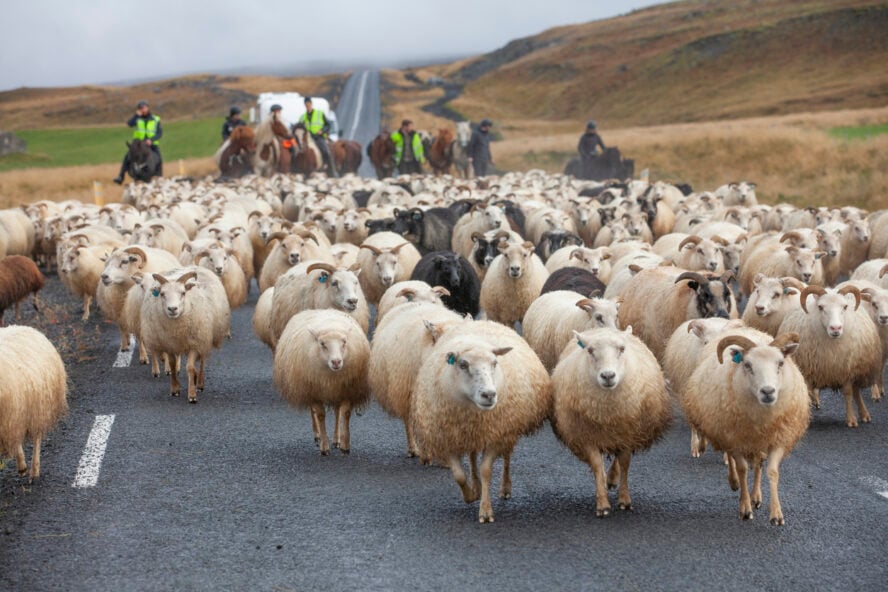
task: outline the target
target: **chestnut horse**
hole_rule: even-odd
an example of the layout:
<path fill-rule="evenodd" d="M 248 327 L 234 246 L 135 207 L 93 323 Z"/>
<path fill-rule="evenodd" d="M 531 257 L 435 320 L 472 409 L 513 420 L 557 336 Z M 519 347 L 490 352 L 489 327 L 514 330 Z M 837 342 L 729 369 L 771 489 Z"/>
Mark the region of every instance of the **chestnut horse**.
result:
<path fill-rule="evenodd" d="M 384 130 L 366 147 L 367 154 L 375 168 L 378 179 L 382 179 L 387 177 L 391 177 L 394 169 L 394 157 L 395 147 L 389 133 Z"/>
<path fill-rule="evenodd" d="M 428 158 L 430 164 L 436 176 L 440 176 L 444 174 L 450 174 L 453 163 L 453 154 L 455 140 L 453 132 L 448 129 L 439 129 L 438 135 L 433 141 L 430 148 Z"/>
<path fill-rule="evenodd" d="M 310 134 L 304 127 L 298 126 L 294 130 L 294 136 L 297 151 L 294 159 L 292 172 L 300 174 L 307 175 L 320 170 L 323 166 L 323 158 L 321 153 Z"/>
<path fill-rule="evenodd" d="M 218 162 L 222 177 L 238 178 L 253 172 L 253 158 L 257 149 L 256 144 L 255 132 L 251 127 L 241 126 L 234 129 L 229 138 L 223 146 Z"/>
<path fill-rule="evenodd" d="M 348 173 L 356 174 L 362 161 L 362 153 L 360 143 L 350 140 L 340 140 L 329 144 L 330 151 L 336 165 L 337 170 L 340 175 Z"/>
<path fill-rule="evenodd" d="M 255 131 L 257 149 L 254 155 L 253 164 L 254 171 L 261 176 L 269 177 L 275 173 L 290 173 L 290 153 L 283 145 L 285 141 L 293 141 L 284 123 L 278 119 L 278 114 L 273 114 L 270 118 L 259 124 Z"/>

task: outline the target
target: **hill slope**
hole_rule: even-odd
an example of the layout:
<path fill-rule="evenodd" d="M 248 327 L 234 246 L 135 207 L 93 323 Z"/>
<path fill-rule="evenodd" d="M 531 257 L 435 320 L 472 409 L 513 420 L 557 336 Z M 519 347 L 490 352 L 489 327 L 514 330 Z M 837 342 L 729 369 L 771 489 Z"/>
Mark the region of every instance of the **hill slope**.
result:
<path fill-rule="evenodd" d="M 538 35 L 514 41 L 490 54 L 429 70 L 462 87 L 462 93 L 449 106 L 472 119 L 487 114 L 500 118 L 584 119 L 592 115 L 610 126 L 658 124 L 810 111 L 876 107 L 888 104 L 888 3 L 870 0 L 754 0 L 724 1 L 691 0 L 652 7 L 615 18 L 548 30 Z"/>

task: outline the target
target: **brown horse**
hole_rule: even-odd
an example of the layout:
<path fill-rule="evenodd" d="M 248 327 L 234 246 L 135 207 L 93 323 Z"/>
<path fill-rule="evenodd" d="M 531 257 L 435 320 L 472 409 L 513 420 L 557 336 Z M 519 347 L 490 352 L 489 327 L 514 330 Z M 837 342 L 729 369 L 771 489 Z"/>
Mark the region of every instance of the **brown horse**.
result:
<path fill-rule="evenodd" d="M 307 175 L 320 170 L 323 166 L 323 158 L 319 149 L 312 138 L 310 134 L 304 127 L 297 127 L 294 131 L 294 137 L 296 144 L 297 152 L 294 158 L 292 172 L 300 174 Z"/>
<path fill-rule="evenodd" d="M 362 153 L 360 143 L 350 140 L 339 140 L 329 144 L 331 154 L 336 164 L 337 171 L 341 175 L 348 173 L 352 173 L 356 174 L 362 161 Z"/>
<path fill-rule="evenodd" d="M 450 174 L 454 159 L 454 135 L 452 131 L 448 129 L 439 129 L 438 135 L 431 144 L 428 160 L 436 176 L 440 176 L 444 174 Z"/>
<path fill-rule="evenodd" d="M 256 144 L 255 132 L 251 127 L 241 126 L 233 130 L 219 158 L 219 166 L 222 177 L 238 178 L 253 172 L 253 157 L 257 149 Z"/>
<path fill-rule="evenodd" d="M 283 122 L 278 119 L 278 114 L 273 114 L 270 118 L 259 124 L 255 132 L 257 149 L 254 155 L 253 166 L 256 173 L 265 177 L 269 177 L 275 173 L 290 173 L 290 151 L 283 146 L 285 142 L 292 141 L 292 137 Z"/>
<path fill-rule="evenodd" d="M 394 169 L 394 157 L 395 147 L 389 133 L 384 130 L 366 147 L 367 154 L 375 168 L 377 176 L 380 179 L 391 177 Z"/>

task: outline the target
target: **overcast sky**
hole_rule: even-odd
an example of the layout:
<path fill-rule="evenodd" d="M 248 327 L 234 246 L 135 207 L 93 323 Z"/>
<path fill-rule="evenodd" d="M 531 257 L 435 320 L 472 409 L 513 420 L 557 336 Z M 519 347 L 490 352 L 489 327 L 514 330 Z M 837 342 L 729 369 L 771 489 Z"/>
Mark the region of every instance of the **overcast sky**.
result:
<path fill-rule="evenodd" d="M 431 58 L 470 55 L 490 51 L 515 38 L 531 35 L 551 27 L 605 18 L 657 3 L 649 0 L 549 0 L 498 2 L 483 0 L 319 0 L 309 4 L 300 0 L 273 0 L 196 2 L 191 0 L 148 0 L 141 2 L 114 0 L 12 0 L 3 7 L 3 31 L 0 37 L 0 90 L 29 86 L 62 86 L 155 78 L 190 72 L 207 72 L 245 68 L 298 70 L 301 65 L 329 61 L 342 65 L 421 63 Z"/>

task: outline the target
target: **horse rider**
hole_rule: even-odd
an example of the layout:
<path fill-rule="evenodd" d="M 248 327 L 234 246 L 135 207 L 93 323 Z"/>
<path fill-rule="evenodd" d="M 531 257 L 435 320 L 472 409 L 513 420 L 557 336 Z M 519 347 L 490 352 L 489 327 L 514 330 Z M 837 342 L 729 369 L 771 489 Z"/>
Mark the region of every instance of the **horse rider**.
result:
<path fill-rule="evenodd" d="M 476 177 L 481 177 L 487 175 L 490 165 L 494 164 L 490 149 L 490 137 L 489 132 L 492 126 L 492 121 L 486 118 L 481 120 L 477 129 L 473 131 L 467 148 L 468 160 L 472 165 Z"/>
<path fill-rule="evenodd" d="M 288 150 L 291 154 L 291 158 L 295 158 L 296 152 L 296 142 L 292 135 L 291 135 L 286 138 L 281 139 L 282 148 Z M 282 106 L 279 104 L 273 104 L 270 108 L 270 113 L 273 117 L 277 116 L 280 117 L 282 110 Z M 282 120 L 281 121 L 286 128 L 286 123 Z"/>
<path fill-rule="evenodd" d="M 227 140 L 233 131 L 238 127 L 246 125 L 246 122 L 241 117 L 242 109 L 237 106 L 232 106 L 230 109 L 229 115 L 223 123 L 221 133 L 223 142 Z"/>
<path fill-rule="evenodd" d="M 390 138 L 394 144 L 395 150 L 393 157 L 395 165 L 400 174 L 422 173 L 422 165 L 425 161 L 424 150 L 421 137 L 414 129 L 412 120 L 404 119 L 400 128 L 391 134 Z"/>
<path fill-rule="evenodd" d="M 306 111 L 301 118 L 298 125 L 305 128 L 311 135 L 322 155 L 324 164 L 326 164 L 330 175 L 338 178 L 339 175 L 332 157 L 326 140 L 330 131 L 330 123 L 325 115 L 321 110 L 317 110 L 313 108 L 311 97 L 305 97 L 304 102 Z"/>
<path fill-rule="evenodd" d="M 144 140 L 158 157 L 158 176 L 162 176 L 163 162 L 158 143 L 163 135 L 160 118 L 151 113 L 149 103 L 141 99 L 137 104 L 135 115 L 128 120 L 127 125 L 134 129 L 133 136 L 135 140 Z M 113 179 L 114 183 L 121 184 L 129 167 L 129 152 L 124 157 L 118 176 Z"/>
<path fill-rule="evenodd" d="M 583 171 L 588 171 L 591 164 L 599 155 L 598 148 L 601 148 L 602 153 L 606 148 L 600 136 L 597 132 L 597 124 L 593 119 L 587 122 L 585 133 L 581 135 L 578 145 L 578 150 Z"/>

